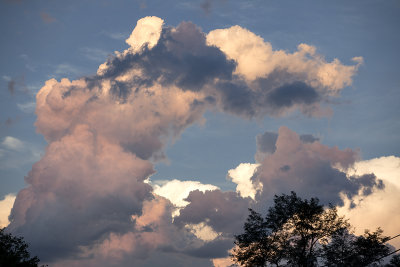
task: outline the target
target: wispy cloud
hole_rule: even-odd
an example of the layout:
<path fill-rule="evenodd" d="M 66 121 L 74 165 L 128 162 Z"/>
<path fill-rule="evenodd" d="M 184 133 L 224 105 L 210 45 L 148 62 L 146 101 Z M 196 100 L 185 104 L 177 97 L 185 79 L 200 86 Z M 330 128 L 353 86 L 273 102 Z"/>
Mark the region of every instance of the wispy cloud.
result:
<path fill-rule="evenodd" d="M 52 23 L 56 21 L 56 19 L 49 14 L 45 12 L 41 12 L 40 15 L 41 18 L 43 22 L 48 23 Z"/>
<path fill-rule="evenodd" d="M 74 77 L 82 75 L 83 70 L 79 67 L 68 63 L 62 63 L 55 66 L 53 74 L 49 75 L 51 77 L 58 77 L 56 78 L 65 77 Z"/>
<path fill-rule="evenodd" d="M 38 146 L 21 140 L 15 137 L 7 136 L 3 138 L 0 144 L 0 169 L 16 169 L 33 163 L 41 158 L 42 150 Z"/>
<path fill-rule="evenodd" d="M 127 32 L 114 32 L 102 31 L 102 34 L 112 39 L 117 40 L 124 40 L 128 38 L 129 37 L 129 33 Z"/>
<path fill-rule="evenodd" d="M 80 50 L 83 55 L 90 60 L 98 62 L 104 62 L 110 54 L 106 51 L 102 49 L 97 48 L 83 47 L 84 48 L 80 48 Z"/>
<path fill-rule="evenodd" d="M 10 82 L 11 81 L 11 77 L 6 75 L 3 75 L 2 78 L 4 81 Z"/>
<path fill-rule="evenodd" d="M 25 103 L 17 103 L 17 107 L 22 111 L 29 114 L 34 112 L 36 105 L 36 103 L 34 102 L 27 102 Z"/>

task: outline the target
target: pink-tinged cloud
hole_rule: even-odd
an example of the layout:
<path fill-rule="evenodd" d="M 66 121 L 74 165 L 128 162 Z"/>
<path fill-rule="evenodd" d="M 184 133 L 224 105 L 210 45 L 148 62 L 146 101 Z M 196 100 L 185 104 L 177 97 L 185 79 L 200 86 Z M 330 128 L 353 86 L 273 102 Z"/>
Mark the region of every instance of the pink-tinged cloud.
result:
<path fill-rule="evenodd" d="M 338 147 L 329 147 L 320 143 L 316 138 L 302 137 L 297 134 L 286 127 L 280 127 L 273 149 L 270 149 L 264 157 L 252 178 L 255 183 L 261 183 L 263 186 L 262 192 L 259 193 L 258 199 L 265 203 L 271 200 L 274 194 L 286 193 L 287 195 L 291 191 L 295 191 L 303 198 L 319 197 L 322 203 L 343 204 L 341 194 L 344 194 L 350 198 L 359 194 L 368 195 L 373 188 L 384 188 L 382 180 L 376 178 L 374 174 L 365 174 L 358 176 L 349 176 L 345 172 L 338 169 L 339 168 L 346 170 L 353 165 L 359 157 L 356 151 L 349 149 L 340 150 Z M 267 143 L 271 144 L 270 135 L 264 134 L 262 137 L 266 138 Z M 263 141 L 259 137 L 258 144 L 261 145 Z M 266 150 L 266 146 L 260 148 Z"/>
<path fill-rule="evenodd" d="M 22 235 L 32 243 L 32 249 L 46 259 L 55 258 L 59 256 L 74 252 L 81 246 L 89 245 L 109 232 L 124 232 L 134 226 L 131 218 L 131 214 L 140 214 L 144 199 L 151 199 L 151 187 L 142 181 L 155 171 L 149 162 L 138 158 L 133 154 L 124 151 L 119 145 L 113 144 L 93 131 L 86 125 L 79 125 L 70 133 L 59 140 L 53 142 L 47 147 L 45 156 L 38 162 L 34 164 L 26 179 L 30 186 L 20 191 L 17 196 L 10 218 L 9 230 Z"/>
<path fill-rule="evenodd" d="M 56 261 L 72 266 L 80 259 L 88 266 L 119 266 L 157 252 L 164 253 L 171 252 L 198 258 L 224 258 L 232 243 L 232 236 L 241 226 L 252 199 L 242 197 L 235 192 L 209 191 L 192 191 L 185 200 L 189 203 L 172 223 L 173 202 L 156 195 L 146 181 L 153 172 L 153 162 L 165 158 L 164 149 L 167 144 L 176 140 L 187 127 L 203 120 L 203 113 L 209 109 L 232 113 L 245 118 L 261 117 L 267 115 L 280 116 L 297 109 L 308 115 L 319 116 L 328 114 L 320 105 L 350 84 L 358 65 L 346 66 L 337 61 L 327 62 L 315 52 L 315 48 L 302 44 L 293 54 L 274 50 L 258 36 L 238 26 L 205 34 L 194 23 L 184 22 L 175 27 L 165 26 L 160 18 L 148 17 L 139 21 L 127 42 L 130 47 L 122 52 L 118 52 L 101 65 L 95 75 L 73 80 L 48 80 L 36 96 L 37 131 L 49 142 L 45 155 L 32 168 L 26 179 L 29 186 L 18 193 L 10 219 L 9 230 L 26 238 L 35 254 L 47 262 Z M 282 127 L 276 142 L 276 151 L 262 161 L 253 178 L 263 185 L 262 195 L 269 196 L 292 189 L 314 196 L 322 184 L 327 191 L 326 199 L 335 200 L 338 193 L 344 191 L 350 198 L 357 189 L 373 187 L 376 180 L 372 176 L 363 180 L 350 180 L 342 173 L 331 167 L 334 163 L 346 168 L 355 162 L 356 152 L 325 147 L 317 142 L 304 143 L 290 130 Z M 214 240 L 197 238 L 204 229 L 218 233 Z M 254 60 L 260 67 L 260 71 L 245 68 Z M 241 56 L 236 51 L 244 46 Z"/>
<path fill-rule="evenodd" d="M 56 21 L 56 19 L 49 14 L 45 12 L 41 12 L 40 15 L 41 18 L 43 22 L 48 23 L 52 23 Z"/>

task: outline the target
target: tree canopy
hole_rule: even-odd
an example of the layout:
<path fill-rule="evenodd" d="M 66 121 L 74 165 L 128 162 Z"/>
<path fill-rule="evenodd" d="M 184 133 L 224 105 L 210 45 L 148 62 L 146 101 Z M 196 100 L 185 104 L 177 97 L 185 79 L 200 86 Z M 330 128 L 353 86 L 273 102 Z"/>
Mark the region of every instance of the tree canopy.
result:
<path fill-rule="evenodd" d="M 269 208 L 265 217 L 250 208 L 250 213 L 244 225 L 244 233 L 239 235 L 235 236 L 235 247 L 231 256 L 236 263 L 242 266 L 362 266 L 379 263 L 382 257 L 388 254 L 390 249 L 385 243 L 389 238 L 384 236 L 382 231 L 379 227 L 375 232 L 365 231 L 365 235 L 357 236 L 352 233 L 350 224 L 345 219 L 337 214 L 337 210 L 333 205 L 326 206 L 319 204 L 318 198 L 302 199 L 293 192 L 289 195 L 274 196 L 274 205 Z"/>
<path fill-rule="evenodd" d="M 40 260 L 36 257 L 31 257 L 28 251 L 28 244 L 24 241 L 22 237 L 16 237 L 9 233 L 5 233 L 5 227 L 0 230 L 0 267 L 37 267 Z"/>

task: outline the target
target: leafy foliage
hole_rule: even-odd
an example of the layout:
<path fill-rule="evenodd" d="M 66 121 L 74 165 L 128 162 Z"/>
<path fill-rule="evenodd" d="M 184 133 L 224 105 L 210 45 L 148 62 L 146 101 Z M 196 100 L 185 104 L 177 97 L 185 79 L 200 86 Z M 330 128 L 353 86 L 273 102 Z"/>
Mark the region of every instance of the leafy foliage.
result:
<path fill-rule="evenodd" d="M 8 233 L 5 233 L 5 227 L 0 230 L 0 266 L 4 266 L 27 267 L 38 267 L 39 260 L 36 256 L 31 258 L 30 254 L 28 251 L 28 246 L 23 240 L 23 238 L 19 237 L 15 237 Z"/>
<path fill-rule="evenodd" d="M 385 243 L 388 239 L 388 237 L 383 236 L 383 232 L 379 227 L 375 232 L 365 231 L 364 235 L 360 236 L 356 236 L 348 232 L 348 229 L 342 229 L 333 235 L 330 243 L 323 246 L 326 266 L 366 266 L 370 264 L 377 264 L 381 261 L 380 258 L 390 253 L 389 247 Z"/>
<path fill-rule="evenodd" d="M 385 266 L 389 267 L 400 267 L 400 254 L 395 254 L 391 259 L 388 265 Z"/>
<path fill-rule="evenodd" d="M 244 225 L 244 233 L 236 236 L 235 247 L 231 256 L 236 263 L 245 266 L 281 266 L 285 265 L 292 266 L 317 266 L 321 264 L 328 266 L 364 266 L 376 262 L 383 256 L 388 255 L 389 247 L 384 244 L 388 239 L 379 228 L 374 232 L 367 231 L 361 236 L 356 236 L 350 232 L 350 224 L 342 217 L 338 216 L 336 208 L 331 205 L 324 207 L 317 198 L 301 199 L 293 192 L 289 195 L 274 196 L 274 205 L 270 207 L 265 217 L 250 208 L 250 214 Z"/>

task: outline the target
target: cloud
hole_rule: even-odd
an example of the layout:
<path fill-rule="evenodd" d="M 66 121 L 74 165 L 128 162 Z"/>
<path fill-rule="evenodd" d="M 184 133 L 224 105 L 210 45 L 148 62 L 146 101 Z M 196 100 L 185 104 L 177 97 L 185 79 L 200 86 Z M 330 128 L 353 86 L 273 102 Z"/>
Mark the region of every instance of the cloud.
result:
<path fill-rule="evenodd" d="M 6 227 L 9 223 L 8 216 L 9 216 L 15 200 L 16 196 L 13 194 L 9 194 L 5 196 L 3 200 L 0 200 L 0 228 Z"/>
<path fill-rule="evenodd" d="M 206 222 L 200 222 L 202 223 L 194 224 L 188 224 L 184 226 L 191 231 L 196 237 L 204 241 L 212 241 L 216 239 L 221 233 L 218 233 L 214 231 L 211 227 L 206 224 Z"/>
<path fill-rule="evenodd" d="M 101 33 L 106 36 L 112 39 L 117 40 L 125 40 L 127 35 L 128 37 L 129 35 L 129 33 L 118 32 L 114 32 L 102 31 Z"/>
<path fill-rule="evenodd" d="M 130 45 L 132 50 L 135 52 L 140 52 L 143 47 L 145 46 L 151 50 L 157 43 L 160 37 L 164 21 L 158 17 L 152 16 L 138 20 L 137 24 L 135 28 L 132 32 L 130 36 L 125 42 Z"/>
<path fill-rule="evenodd" d="M 255 157 L 256 161 L 258 162 L 262 162 L 267 155 L 273 154 L 276 150 L 276 142 L 278 138 L 278 133 L 266 131 L 265 133 L 256 136 L 256 141 L 257 151 Z M 314 135 L 308 134 L 304 134 L 299 136 L 300 140 L 304 143 L 312 143 L 316 141 L 319 141 L 319 138 L 312 136 Z"/>
<path fill-rule="evenodd" d="M 256 152 L 255 158 L 257 162 L 261 162 L 264 160 L 265 156 L 269 154 L 273 154 L 276 150 L 276 141 L 278 137 L 278 133 L 270 132 L 266 131 L 265 133 L 261 135 L 257 135 L 256 138 L 257 154 Z"/>
<path fill-rule="evenodd" d="M 48 23 L 52 23 L 56 21 L 56 19 L 49 14 L 45 12 L 41 12 L 40 15 L 41 18 L 43 22 Z"/>
<path fill-rule="evenodd" d="M 17 107 L 22 111 L 25 113 L 33 113 L 35 111 L 36 103 L 34 102 L 27 102 L 25 103 L 17 103 Z"/>
<path fill-rule="evenodd" d="M 16 138 L 9 136 L 6 136 L 1 144 L 6 148 L 15 151 L 21 151 L 23 148 L 24 147 L 23 142 Z"/>
<path fill-rule="evenodd" d="M 357 175 L 347 175 L 343 170 L 347 170 L 354 165 L 359 156 L 356 152 L 350 149 L 339 150 L 337 147 L 329 147 L 322 144 L 315 138 L 305 135 L 301 138 L 298 134 L 285 127 L 281 127 L 277 136 L 269 132 L 261 135 L 257 138 L 259 150 L 263 152 L 268 152 L 268 156 L 264 156 L 256 172 L 252 178 L 253 183 L 261 183 L 263 186 L 263 191 L 257 195 L 256 199 L 264 203 L 268 203 L 273 198 L 274 194 L 289 193 L 293 191 L 297 192 L 301 197 L 306 198 L 318 196 L 323 204 L 329 203 L 343 205 L 342 193 L 351 199 L 359 194 L 364 195 L 369 195 L 374 190 L 384 188 L 383 182 L 372 173 Z M 341 166 L 342 170 L 337 169 L 337 166 Z M 272 144 L 276 136 L 275 145 Z"/>
<path fill-rule="evenodd" d="M 8 82 L 12 80 L 10 76 L 4 75 L 3 74 L 2 79 L 7 82 Z"/>
<path fill-rule="evenodd" d="M 364 229 L 375 230 L 378 226 L 383 229 L 385 235 L 392 236 L 399 234 L 398 222 L 400 221 L 400 157 L 388 156 L 363 161 L 359 161 L 355 163 L 354 167 L 347 170 L 348 175 L 361 175 L 370 173 L 374 173 L 378 178 L 383 180 L 385 187 L 383 190 L 375 190 L 367 197 L 361 195 L 353 198 L 353 202 L 357 202 L 357 206 L 353 208 L 350 202 L 346 200 L 346 205 L 338 210 L 349 219 L 351 224 L 355 226 L 357 234 L 362 234 Z M 398 238 L 388 242 L 398 249 L 400 246 L 400 241 Z"/>
<path fill-rule="evenodd" d="M 210 227 L 211 233 L 215 234 L 210 236 L 210 241 L 195 249 L 186 249 L 185 251 L 190 255 L 198 257 L 219 258 L 228 256 L 228 250 L 232 248 L 233 244 L 233 235 L 241 232 L 244 221 L 247 215 L 250 204 L 250 198 L 242 198 L 235 192 L 223 192 L 219 190 L 201 192 L 198 190 L 191 192 L 186 200 L 190 203 L 181 210 L 179 216 L 175 217 L 174 224 L 180 227 L 187 225 L 198 225 Z"/>
<path fill-rule="evenodd" d="M 219 189 L 218 187 L 210 184 L 203 184 L 197 181 L 182 181 L 174 179 L 169 181 L 155 181 L 153 187 L 154 193 L 158 195 L 166 198 L 172 202 L 176 207 L 181 208 L 190 203 L 185 200 L 188 196 L 190 192 L 196 190 L 200 190 L 201 192 L 210 191 L 214 190 Z"/>
<path fill-rule="evenodd" d="M 53 76 L 59 77 L 62 76 L 68 76 L 72 75 L 77 76 L 81 74 L 82 72 L 79 68 L 70 64 L 66 63 L 64 63 L 57 65 L 55 68 Z"/>
<path fill-rule="evenodd" d="M 102 62 L 109 54 L 109 53 L 101 49 L 97 48 L 84 47 L 80 49 L 83 55 L 90 60 L 98 62 Z"/>
<path fill-rule="evenodd" d="M 212 260 L 213 264 L 214 267 L 229 267 L 233 265 L 235 263 L 228 257 L 224 258 L 217 258 Z"/>
<path fill-rule="evenodd" d="M 10 136 L 6 136 L 0 143 L 0 169 L 6 170 L 7 169 L 18 169 L 24 166 L 29 165 L 40 159 L 41 153 L 41 149 L 34 145 L 23 141 L 15 137 Z"/>
<path fill-rule="evenodd" d="M 196 224 L 204 222 L 211 227 L 217 232 L 221 232 L 228 237 L 232 237 L 232 234 L 238 232 L 242 227 L 242 223 L 247 214 L 247 209 L 249 206 L 249 198 L 242 198 L 235 192 L 223 192 L 219 190 L 200 192 L 202 191 L 197 190 L 191 192 L 186 200 L 190 203 L 182 209 L 179 216 L 175 218 L 175 224 Z"/>
<path fill-rule="evenodd" d="M 234 26 L 227 29 L 218 29 L 210 32 L 207 36 L 207 43 L 218 47 L 227 54 L 228 57 L 235 60 L 238 64 L 235 72 L 249 80 L 254 80 L 258 78 L 267 78 L 279 70 L 286 70 L 288 74 L 292 74 L 294 78 L 303 78 L 305 82 L 311 86 L 324 88 L 329 94 L 336 94 L 345 86 L 351 85 L 351 78 L 356 72 L 358 67 L 362 62 L 362 57 L 357 57 L 353 60 L 358 64 L 353 66 L 343 66 L 337 58 L 330 62 L 326 62 L 322 56 L 317 54 L 315 47 L 305 44 L 298 45 L 298 51 L 291 54 L 281 50 L 274 51 L 270 43 L 266 42 L 259 36 L 239 26 Z"/>
<path fill-rule="evenodd" d="M 130 153 L 124 152 L 120 146 L 109 142 L 104 138 L 95 134 L 86 125 L 79 125 L 74 131 L 57 141 L 53 142 L 47 147 L 45 156 L 41 160 L 34 164 L 26 179 L 30 186 L 20 191 L 17 196 L 11 216 L 10 230 L 25 237 L 27 241 L 31 242 L 31 249 L 42 256 L 44 260 L 54 259 L 60 256 L 78 252 L 80 246 L 90 245 L 106 233 L 113 232 L 122 234 L 134 226 L 130 216 L 134 214 L 139 214 L 142 209 L 143 200 L 151 198 L 151 187 L 143 182 L 153 171 L 152 165 Z"/>
<path fill-rule="evenodd" d="M 135 69 L 137 74 L 133 77 L 136 84 L 151 85 L 157 82 L 164 86 L 176 85 L 184 91 L 189 90 L 202 93 L 202 97 L 197 102 L 218 107 L 225 111 L 246 117 L 270 115 L 282 115 L 295 109 L 299 109 L 304 113 L 309 115 L 324 116 L 329 114 L 329 110 L 321 108 L 320 103 L 327 100 L 331 96 L 335 96 L 346 86 L 351 85 L 352 77 L 356 72 L 360 61 L 355 65 L 351 66 L 342 65 L 338 60 L 326 62 L 321 55 L 317 54 L 315 47 L 304 44 L 299 45 L 298 51 L 291 54 L 279 50 L 273 51 L 271 45 L 249 31 L 238 26 L 227 29 L 215 30 L 206 35 L 192 23 L 182 23 L 175 28 L 167 27 L 162 28 L 163 20 L 149 17 L 139 21 L 131 36 L 127 41 L 132 47 L 101 65 L 98 71 L 98 78 L 115 78 L 123 73 L 125 78 Z M 325 76 L 333 77 L 334 81 L 329 81 Z M 142 36 L 143 31 L 149 32 Z M 131 85 L 122 84 L 122 87 Z M 122 90 L 120 85 L 118 91 Z"/>
<path fill-rule="evenodd" d="M 338 192 L 345 192 L 349 197 L 365 188 L 365 194 L 379 182 L 371 175 L 353 181 L 330 165 L 339 164 L 345 168 L 353 164 L 356 156 L 355 151 L 327 147 L 307 139 L 302 141 L 299 136 L 285 128 L 281 129 L 272 155 L 265 159 L 252 177 L 253 184 L 263 184 L 263 191 L 259 186 L 251 187 L 248 176 L 254 165 L 245 170 L 243 166 L 231 171 L 230 176 L 238 185 L 238 192 L 224 192 L 211 185 L 204 185 L 191 181 L 170 181 L 153 189 L 147 181 L 154 172 L 154 163 L 165 158 L 165 147 L 176 140 L 187 127 L 203 120 L 203 115 L 208 109 L 228 112 L 244 118 L 253 118 L 267 115 L 280 116 L 297 109 L 308 115 L 320 115 L 325 112 L 319 105 L 350 84 L 360 61 L 355 66 L 344 66 L 337 60 L 328 63 L 310 46 L 301 44 L 296 52 L 273 51 L 271 45 L 249 31 L 238 26 L 206 33 L 191 22 L 183 22 L 176 27 L 166 26 L 161 18 L 147 17 L 140 20 L 126 41 L 129 46 L 125 51 L 117 52 L 100 65 L 96 74 L 76 79 L 48 80 L 36 95 L 36 128 L 48 143 L 44 156 L 34 164 L 26 179 L 28 186 L 17 194 L 8 229 L 25 237 L 34 253 L 47 262 L 69 266 L 82 264 L 86 266 L 123 266 L 125 262 L 144 264 L 154 252 L 166 256 L 168 252 L 184 255 L 185 259 L 226 257 L 233 240 L 233 234 L 240 231 L 249 206 L 253 201 L 250 197 L 297 188 L 302 192 L 314 194 L 316 189 L 325 188 L 329 191 L 324 200 L 336 200 Z M 81 74 L 77 68 L 67 64 L 59 64 L 54 71 L 55 75 Z M 17 144 L 7 140 L 2 152 Z M 311 177 L 303 183 L 300 176 L 289 176 L 294 173 Z M 176 207 L 181 208 L 179 216 L 172 217 Z M 316 170 L 301 166 L 305 161 Z M 257 69 L 248 64 L 253 60 Z M 327 178 L 318 183 L 317 177 Z"/>
<path fill-rule="evenodd" d="M 227 178 L 232 180 L 232 182 L 237 184 L 236 191 L 243 197 L 249 197 L 255 200 L 255 196 L 258 190 L 262 190 L 262 184 L 255 185 L 252 183 L 251 178 L 254 174 L 259 164 L 241 163 L 234 169 L 230 169 L 228 172 Z"/>

